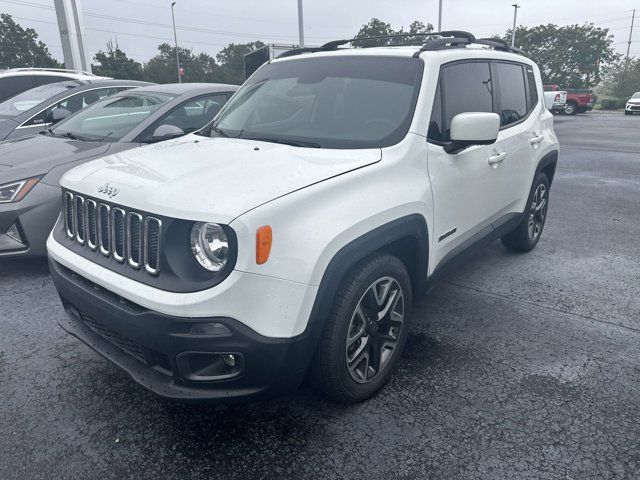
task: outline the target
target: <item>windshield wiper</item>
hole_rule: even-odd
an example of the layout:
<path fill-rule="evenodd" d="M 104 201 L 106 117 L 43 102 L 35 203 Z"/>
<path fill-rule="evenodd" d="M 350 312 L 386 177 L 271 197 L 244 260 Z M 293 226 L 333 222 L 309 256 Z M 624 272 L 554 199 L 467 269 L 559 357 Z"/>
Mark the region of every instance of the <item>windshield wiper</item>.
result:
<path fill-rule="evenodd" d="M 211 132 L 214 132 L 218 134 L 219 136 L 227 138 L 229 137 L 229 135 L 221 129 L 219 127 L 212 125 L 211 128 Z"/>
<path fill-rule="evenodd" d="M 309 148 L 322 148 L 322 146 L 318 143 L 300 140 L 296 140 L 280 138 L 262 137 L 242 137 L 243 139 L 250 140 L 261 141 L 280 144 Z"/>

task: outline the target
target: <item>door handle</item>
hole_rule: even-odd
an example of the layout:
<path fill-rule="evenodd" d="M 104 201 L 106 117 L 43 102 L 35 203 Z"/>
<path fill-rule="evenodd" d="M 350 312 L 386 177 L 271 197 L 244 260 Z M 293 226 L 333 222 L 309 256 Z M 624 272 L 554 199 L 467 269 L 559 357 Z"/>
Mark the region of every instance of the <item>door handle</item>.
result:
<path fill-rule="evenodd" d="M 498 154 L 490 156 L 488 159 L 488 164 L 491 165 L 495 165 L 501 162 L 506 158 L 507 154 L 506 152 L 503 152 Z"/>
<path fill-rule="evenodd" d="M 530 143 L 531 145 L 535 145 L 543 141 L 544 139 L 544 135 L 538 135 L 540 136 L 536 136 L 530 139 Z"/>

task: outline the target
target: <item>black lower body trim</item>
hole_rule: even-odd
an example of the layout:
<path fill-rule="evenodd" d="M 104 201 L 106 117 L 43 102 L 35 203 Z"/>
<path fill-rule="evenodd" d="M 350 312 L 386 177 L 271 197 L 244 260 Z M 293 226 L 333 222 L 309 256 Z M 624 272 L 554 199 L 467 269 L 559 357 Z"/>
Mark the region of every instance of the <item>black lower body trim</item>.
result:
<path fill-rule="evenodd" d="M 315 344 L 312 336 L 306 333 L 290 339 L 279 339 L 264 337 L 234 319 L 222 317 L 200 318 L 186 318 L 171 316 L 148 310 L 127 301 L 89 281 L 54 261 L 50 261 L 52 277 L 68 316 L 59 321 L 62 328 L 127 372 L 137 383 L 163 397 L 185 401 L 204 401 L 218 403 L 275 396 L 294 391 L 303 379 Z"/>

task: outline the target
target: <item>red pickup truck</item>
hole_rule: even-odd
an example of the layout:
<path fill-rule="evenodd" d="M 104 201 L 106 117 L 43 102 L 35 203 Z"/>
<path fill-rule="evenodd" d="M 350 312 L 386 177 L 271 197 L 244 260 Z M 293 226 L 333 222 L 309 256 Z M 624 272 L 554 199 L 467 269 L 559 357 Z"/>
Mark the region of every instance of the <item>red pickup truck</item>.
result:
<path fill-rule="evenodd" d="M 595 99 L 592 90 L 588 89 L 564 89 L 567 93 L 567 99 L 564 111 L 565 115 L 574 115 L 577 113 L 583 113 L 592 110 Z M 544 91 L 556 91 L 560 90 L 559 85 L 544 85 Z"/>

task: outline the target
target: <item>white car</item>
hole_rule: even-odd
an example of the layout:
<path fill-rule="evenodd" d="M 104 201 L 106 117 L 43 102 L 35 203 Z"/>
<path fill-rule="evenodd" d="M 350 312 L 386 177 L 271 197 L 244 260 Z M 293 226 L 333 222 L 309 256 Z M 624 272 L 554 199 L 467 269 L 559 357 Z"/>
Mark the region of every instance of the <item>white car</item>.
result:
<path fill-rule="evenodd" d="M 12 97 L 20 93 L 33 88 L 51 83 L 61 82 L 69 80 L 85 80 L 108 79 L 110 77 L 101 77 L 87 72 L 61 69 L 41 68 L 16 68 L 0 72 L 0 102 Z"/>
<path fill-rule="evenodd" d="M 626 103 L 625 114 L 626 115 L 640 114 L 640 92 L 635 92 L 631 97 Z"/>
<path fill-rule="evenodd" d="M 477 40 L 466 32 L 447 32 L 426 39 L 425 44 L 372 48 L 340 48 L 346 41 L 293 51 L 261 67 L 231 99 L 208 128 L 180 139 L 109 156 L 70 170 L 62 179 L 64 210 L 48 241 L 52 276 L 68 315 L 60 325 L 129 373 L 138 382 L 161 396 L 180 399 L 222 401 L 273 395 L 294 390 L 306 374 L 320 391 L 345 402 L 366 400 L 384 385 L 398 366 L 409 328 L 412 304 L 470 252 L 500 238 L 507 248 L 527 252 L 535 247 L 543 232 L 559 149 L 551 115 L 545 107 L 540 72 L 535 63 L 499 41 Z"/>
<path fill-rule="evenodd" d="M 559 113 L 564 112 L 567 102 L 567 98 L 568 92 L 564 91 L 544 91 L 544 98 L 547 109 L 553 113 Z"/>

